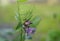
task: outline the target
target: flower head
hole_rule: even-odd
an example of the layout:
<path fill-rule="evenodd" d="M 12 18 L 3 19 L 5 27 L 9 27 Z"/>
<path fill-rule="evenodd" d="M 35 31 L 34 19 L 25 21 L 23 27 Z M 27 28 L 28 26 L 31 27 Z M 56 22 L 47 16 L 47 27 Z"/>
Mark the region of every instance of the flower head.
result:
<path fill-rule="evenodd" d="M 36 28 L 26 28 L 26 33 L 29 34 L 34 34 L 36 30 Z"/>

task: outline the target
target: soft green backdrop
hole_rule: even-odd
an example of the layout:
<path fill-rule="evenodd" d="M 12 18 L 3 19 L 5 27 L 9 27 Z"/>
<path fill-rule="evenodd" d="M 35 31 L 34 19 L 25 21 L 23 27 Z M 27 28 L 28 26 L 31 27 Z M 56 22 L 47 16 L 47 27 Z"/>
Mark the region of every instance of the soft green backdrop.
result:
<path fill-rule="evenodd" d="M 20 13 L 22 14 L 29 10 L 29 9 L 33 8 L 34 9 L 33 14 L 33 16 L 39 15 L 41 19 L 41 21 L 39 25 L 37 26 L 37 30 L 34 36 L 33 37 L 32 41 L 38 41 L 36 40 L 41 41 L 39 40 L 44 41 L 47 39 L 47 35 L 48 31 L 55 29 L 58 30 L 56 29 L 60 29 L 60 6 L 58 5 L 57 7 L 56 5 L 52 6 L 47 5 L 33 4 L 20 4 Z M 14 16 L 15 16 L 17 5 L 16 4 L 14 5 L 9 5 L 4 7 L 0 7 L 0 23 L 5 23 L 3 22 L 8 23 L 17 23 L 17 21 L 16 21 Z M 56 14 L 56 18 L 53 17 L 53 14 Z"/>

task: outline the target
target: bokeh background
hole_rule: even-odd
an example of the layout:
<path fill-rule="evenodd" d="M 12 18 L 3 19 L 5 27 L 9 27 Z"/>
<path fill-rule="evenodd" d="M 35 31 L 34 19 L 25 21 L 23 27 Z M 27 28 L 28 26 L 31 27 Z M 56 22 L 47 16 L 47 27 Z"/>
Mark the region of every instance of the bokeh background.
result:
<path fill-rule="evenodd" d="M 37 16 L 40 16 L 41 20 L 38 26 L 37 26 L 37 30 L 36 33 L 33 35 L 33 39 L 31 40 L 30 41 L 47 41 L 49 39 L 47 38 L 48 36 L 49 31 L 54 31 L 54 30 L 57 30 L 58 31 L 60 29 L 60 0 L 27 0 L 27 2 L 21 2 L 19 6 L 20 6 L 20 13 L 22 13 L 22 14 L 29 10 L 32 8 L 32 9 L 35 9 L 33 10 L 33 14 L 35 16 L 37 15 Z M 16 2 L 17 0 L 0 0 L 0 37 L 6 37 L 6 35 L 5 32 L 11 31 L 10 32 L 14 32 L 14 27 L 16 27 L 17 24 L 17 21 L 15 19 L 16 8 L 17 8 L 17 5 Z M 8 36 L 7 37 L 9 37 L 9 39 L 7 40 L 12 41 L 11 36 L 10 35 Z M 3 41 L 3 39 L 2 38 L 0 38 L 1 41 Z M 26 40 L 26 41 L 29 41 L 29 40 Z M 14 37 L 14 35 L 13 36 Z M 2 32 L 3 32 L 3 33 Z M 1 34 L 2 33 L 2 34 Z"/>

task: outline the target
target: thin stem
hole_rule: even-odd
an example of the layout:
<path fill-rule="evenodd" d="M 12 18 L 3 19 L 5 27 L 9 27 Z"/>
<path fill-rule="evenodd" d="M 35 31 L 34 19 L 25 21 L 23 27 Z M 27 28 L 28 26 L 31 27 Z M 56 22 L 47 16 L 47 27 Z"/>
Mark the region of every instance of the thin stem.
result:
<path fill-rule="evenodd" d="M 18 10 L 17 11 L 19 15 L 19 21 L 21 28 L 20 27 L 21 31 L 20 33 L 21 35 L 20 41 L 23 41 L 23 33 L 22 26 L 22 22 L 20 12 L 19 3 L 21 3 L 17 0 L 17 8 Z"/>

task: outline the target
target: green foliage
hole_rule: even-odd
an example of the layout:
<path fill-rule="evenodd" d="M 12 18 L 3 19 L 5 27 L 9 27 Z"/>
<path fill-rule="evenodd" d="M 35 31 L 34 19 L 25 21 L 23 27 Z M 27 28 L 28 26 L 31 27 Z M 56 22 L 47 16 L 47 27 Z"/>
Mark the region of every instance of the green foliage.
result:
<path fill-rule="evenodd" d="M 14 40 L 12 41 L 25 41 L 25 33 L 23 29 L 21 27 L 18 32 L 17 30 L 18 34 Z"/>
<path fill-rule="evenodd" d="M 36 27 L 39 23 L 40 22 L 40 17 L 39 16 L 36 16 L 34 18 L 32 18 L 33 15 L 32 14 L 33 11 L 32 10 L 27 11 L 26 13 L 24 13 L 23 15 L 20 14 L 20 17 L 19 17 L 19 14 L 16 15 L 17 20 L 19 20 L 18 24 L 17 24 L 16 30 L 19 30 L 20 31 L 19 33 L 20 33 L 17 39 L 19 39 L 17 41 L 20 40 L 20 41 L 25 41 L 25 33 L 23 29 L 23 24 L 26 20 L 31 20 L 31 22 L 33 22 L 33 24 L 31 25 L 32 27 Z M 21 22 L 20 20 L 22 20 Z M 23 21 L 23 22 L 22 22 Z M 20 30 L 19 30 L 20 29 Z"/>
<path fill-rule="evenodd" d="M 40 5 L 38 4 L 37 5 L 35 3 L 36 9 L 34 10 L 33 15 L 35 16 L 35 15 L 38 15 L 41 16 L 43 20 L 41 21 L 40 25 L 38 25 L 37 32 L 35 36 L 37 36 L 37 34 L 41 34 L 40 32 L 43 32 L 45 34 L 48 30 L 50 30 L 50 29 L 57 29 L 58 27 L 57 25 L 59 25 L 60 28 L 60 25 L 56 23 L 54 21 L 57 21 L 51 18 L 53 18 L 53 15 L 52 15 L 55 12 L 58 16 L 57 17 L 58 17 L 58 20 L 57 20 L 58 23 L 58 20 L 60 20 L 60 6 L 45 6 L 45 5 Z M 3 10 L 4 14 L 1 13 L 0 16 L 1 21 L 0 22 L 4 21 L 3 22 L 5 22 L 8 23 L 9 22 L 10 23 L 11 22 L 12 23 L 12 22 L 17 22 L 15 21 L 14 16 L 15 14 L 13 13 L 15 11 L 15 9 L 14 10 L 11 10 L 9 9 L 10 11 L 8 12 L 8 10 L 4 9 L 5 11 L 7 11 L 7 13 L 6 13 Z M 25 8 L 25 10 L 28 9 L 33 5 L 34 6 L 34 4 L 24 4 L 23 6 L 20 5 L 21 8 Z M 14 6 L 12 8 L 16 8 Z M 10 5 L 9 7 L 11 7 Z M 1 14 L 3 14 L 1 15 Z M 6 15 L 8 15 L 6 16 Z M 30 6 L 29 5 L 30 5 Z M 29 6 L 29 7 L 28 6 Z M 24 9 L 23 9 L 24 10 Z M 24 13 L 24 12 L 23 12 Z M 13 16 L 13 17 L 12 17 Z M 2 20 L 3 19 L 3 20 Z"/>
<path fill-rule="evenodd" d="M 39 16 L 36 16 L 31 20 L 33 24 L 30 26 L 35 27 L 40 23 L 40 19 L 41 20 Z"/>
<path fill-rule="evenodd" d="M 24 17 L 24 19 L 29 20 L 31 19 L 33 15 L 32 14 L 33 11 L 31 10 L 29 10 Z"/>
<path fill-rule="evenodd" d="M 54 31 L 50 31 L 48 35 L 48 39 L 49 37 L 48 41 L 60 41 L 60 30 L 52 30 Z"/>
<path fill-rule="evenodd" d="M 25 23 L 25 20 L 30 20 L 32 17 L 32 11 L 28 11 L 28 13 L 25 13 L 19 17 L 18 13 L 17 15 L 16 13 L 16 18 L 18 22 L 18 24 L 16 28 L 16 30 L 20 28 L 21 27 L 22 27 L 24 21 Z M 21 18 L 20 19 L 20 17 L 21 17 Z M 21 22 L 21 20 L 22 20 L 22 21 Z"/>

